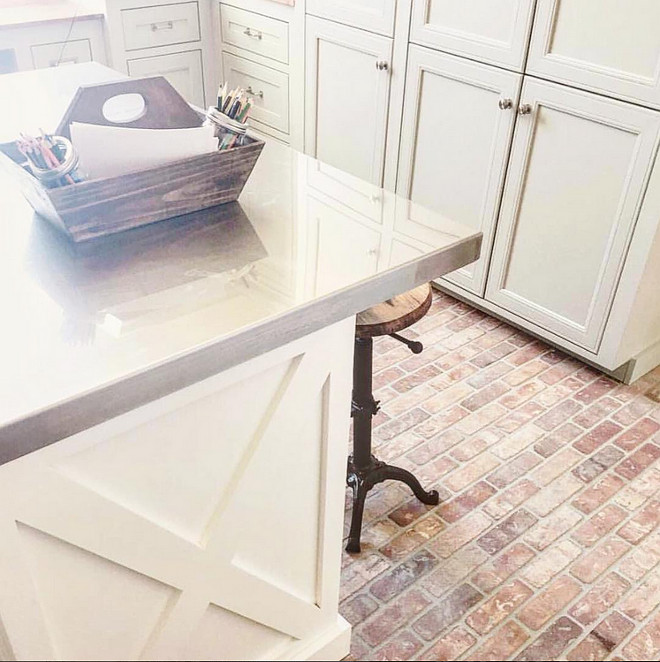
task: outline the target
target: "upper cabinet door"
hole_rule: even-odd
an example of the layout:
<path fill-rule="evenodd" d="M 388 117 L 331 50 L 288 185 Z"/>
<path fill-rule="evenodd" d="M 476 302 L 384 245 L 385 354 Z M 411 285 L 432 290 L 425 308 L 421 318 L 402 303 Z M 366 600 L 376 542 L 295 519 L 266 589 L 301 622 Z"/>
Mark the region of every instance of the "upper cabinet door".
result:
<path fill-rule="evenodd" d="M 392 39 L 307 16 L 306 47 L 305 151 L 310 155 L 373 184 L 382 185 L 389 96 Z"/>
<path fill-rule="evenodd" d="M 409 56 L 397 193 L 424 208 L 431 208 L 445 217 L 484 233 L 480 260 L 446 276 L 449 280 L 478 295 L 483 296 L 488 262 L 490 255 L 521 83 L 522 75 L 411 45 Z M 415 205 L 411 205 L 409 214 L 415 222 Z M 423 212 L 417 222 L 424 224 Z"/>
<path fill-rule="evenodd" d="M 523 71 L 534 7 L 534 0 L 413 0 L 413 11 L 410 41 L 518 71 Z"/>
<path fill-rule="evenodd" d="M 361 28 L 388 36 L 393 36 L 396 4 L 396 0 L 307 0 L 306 7 L 307 13 L 337 21 L 343 24 Z"/>
<path fill-rule="evenodd" d="M 551 79 L 588 88 L 605 94 L 635 101 L 660 108 L 660 1 L 652 0 L 539 0 L 530 48 L 527 71 Z"/>
<path fill-rule="evenodd" d="M 655 153 L 660 126 L 660 115 L 656 112 L 550 83 L 527 79 L 524 83 L 490 270 L 486 298 L 512 313 L 588 350 L 597 352 L 635 225 Z"/>

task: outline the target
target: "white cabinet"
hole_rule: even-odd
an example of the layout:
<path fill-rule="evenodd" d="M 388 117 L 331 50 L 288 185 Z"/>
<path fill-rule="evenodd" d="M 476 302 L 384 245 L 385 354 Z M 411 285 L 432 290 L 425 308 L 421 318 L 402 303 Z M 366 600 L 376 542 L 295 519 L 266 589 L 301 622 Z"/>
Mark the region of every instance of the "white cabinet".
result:
<path fill-rule="evenodd" d="M 125 50 L 129 51 L 168 45 L 199 41 L 201 39 L 198 2 L 186 2 L 174 4 L 126 9 L 121 12 Z"/>
<path fill-rule="evenodd" d="M 1 660 L 343 660 L 350 648 L 350 627 L 338 614 L 338 607 L 352 359 L 355 320 L 351 317 L 8 463 L 0 465 L 0 584 Z M 238 307 L 269 305 L 254 294 L 215 298 L 206 315 L 235 315 Z M 296 475 L 294 490 L 284 477 Z"/>
<path fill-rule="evenodd" d="M 127 60 L 128 75 L 139 77 L 160 75 L 164 76 L 184 99 L 200 108 L 204 108 L 204 91 L 202 61 L 202 52 L 198 50 Z"/>
<path fill-rule="evenodd" d="M 0 54 L 4 54 L 7 70 L 28 70 L 93 61 L 106 65 L 106 49 L 102 19 L 96 17 L 84 17 L 73 22 L 69 19 L 48 21 L 43 23 L 38 23 L 0 27 Z"/>
<path fill-rule="evenodd" d="M 226 4 L 220 4 L 220 19 L 222 43 L 237 47 L 264 57 L 288 64 L 289 60 L 289 23 L 253 12 L 246 11 Z"/>
<path fill-rule="evenodd" d="M 304 150 L 304 131 L 305 23 L 304 2 L 261 0 L 212 0 L 216 61 L 221 65 L 217 82 L 252 89 L 254 105 L 250 114 L 249 122 L 253 130 L 263 137 L 274 138 L 291 146 L 300 151 Z"/>
<path fill-rule="evenodd" d="M 483 296 L 490 251 L 492 244 L 522 76 L 515 73 L 472 62 L 412 45 L 409 54 L 397 193 L 424 207 L 431 208 L 451 219 L 482 231 L 484 235 L 481 259 L 449 275 L 447 279 L 478 295 Z"/>
<path fill-rule="evenodd" d="M 389 99 L 392 40 L 382 36 L 308 16 L 306 28 L 305 150 L 308 154 L 369 182 L 380 185 L 382 181 Z"/>
<path fill-rule="evenodd" d="M 527 78 L 522 91 L 519 119 L 517 123 L 486 293 L 487 300 L 586 350 L 597 352 L 615 293 L 648 179 L 660 127 L 660 115 L 656 112 L 550 83 Z"/>
<path fill-rule="evenodd" d="M 105 0 L 106 30 L 113 68 L 134 76 L 163 75 L 188 102 L 202 108 L 206 105 L 206 93 L 213 100 L 217 87 L 215 72 L 216 63 L 212 56 L 213 32 L 211 26 L 211 6 L 217 4 L 204 0 Z"/>
<path fill-rule="evenodd" d="M 289 94 L 288 75 L 284 73 L 229 53 L 223 53 L 223 62 L 224 78 L 230 89 L 237 87 L 245 89 L 250 96 L 253 105 L 250 111 L 250 122 L 254 127 L 268 133 L 268 127 L 284 133 L 289 132 Z"/>
<path fill-rule="evenodd" d="M 598 0 L 538 0 L 537 10 L 527 68 L 528 72 L 551 79 L 591 89 L 601 93 L 660 107 L 660 2 L 656 0 Z"/>
<path fill-rule="evenodd" d="M 89 39 L 81 39 L 79 40 L 73 40 L 62 43 L 58 43 L 35 45 L 31 46 L 31 50 L 33 62 L 36 69 L 88 62 L 92 61 L 91 43 Z"/>
<path fill-rule="evenodd" d="M 343 24 L 352 26 L 389 36 L 393 36 L 396 6 L 396 0 L 306 0 L 306 10 L 310 14 L 337 21 Z"/>
<path fill-rule="evenodd" d="M 363 221 L 310 195 L 307 199 L 307 216 L 312 220 L 309 231 L 307 251 L 307 265 L 311 271 L 306 280 L 310 289 L 309 295 L 317 295 L 335 291 L 342 286 L 373 275 L 377 270 L 381 236 L 380 232 L 367 226 Z M 328 260 L 327 256 L 343 253 L 344 259 L 340 265 Z"/>
<path fill-rule="evenodd" d="M 411 29 L 411 41 L 460 55 L 520 71 L 523 69 L 534 8 L 534 0 L 413 0 L 413 11 Z"/>

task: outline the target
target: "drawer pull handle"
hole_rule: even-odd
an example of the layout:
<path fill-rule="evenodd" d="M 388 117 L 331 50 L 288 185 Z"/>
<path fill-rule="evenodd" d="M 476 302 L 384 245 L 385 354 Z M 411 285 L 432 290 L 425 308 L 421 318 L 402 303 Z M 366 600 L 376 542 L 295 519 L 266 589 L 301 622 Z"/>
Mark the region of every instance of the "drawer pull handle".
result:
<path fill-rule="evenodd" d="M 512 99 L 508 98 L 500 98 L 498 104 L 499 108 L 502 110 L 507 110 L 512 108 L 513 104 L 513 103 Z"/>
<path fill-rule="evenodd" d="M 78 57 L 73 57 L 65 59 L 53 60 L 49 61 L 49 67 L 55 67 L 64 65 L 77 64 L 79 60 L 78 61 Z"/>
<path fill-rule="evenodd" d="M 518 114 L 522 116 L 523 115 L 528 115 L 532 113 L 532 106 L 529 104 L 521 104 L 518 109 Z"/>
<path fill-rule="evenodd" d="M 390 68 L 388 62 L 384 61 L 377 61 L 376 64 L 376 68 L 381 71 L 386 71 Z"/>
<path fill-rule="evenodd" d="M 249 27 L 244 30 L 244 34 L 249 37 L 259 39 L 257 40 L 262 40 L 263 36 L 262 32 L 258 31 L 252 32 L 250 28 Z"/>
<path fill-rule="evenodd" d="M 264 96 L 264 92 L 261 90 L 258 92 L 254 92 L 251 86 L 248 86 L 247 90 L 246 88 L 246 93 L 250 96 L 254 97 L 258 97 L 263 100 Z"/>
<path fill-rule="evenodd" d="M 174 26 L 173 25 L 173 21 L 165 21 L 167 22 L 155 23 L 151 23 L 151 32 L 155 32 L 163 30 L 172 30 Z"/>

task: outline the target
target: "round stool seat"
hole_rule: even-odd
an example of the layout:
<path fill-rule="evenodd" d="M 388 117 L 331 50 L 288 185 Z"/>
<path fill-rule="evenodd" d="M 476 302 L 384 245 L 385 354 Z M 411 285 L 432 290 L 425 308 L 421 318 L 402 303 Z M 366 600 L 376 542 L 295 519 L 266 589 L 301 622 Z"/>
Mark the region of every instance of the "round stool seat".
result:
<path fill-rule="evenodd" d="M 428 311 L 432 302 L 432 295 L 431 286 L 427 283 L 400 295 L 396 296 L 359 313 L 357 317 L 356 334 L 358 338 L 368 338 L 395 333 L 410 326 L 422 318 Z"/>

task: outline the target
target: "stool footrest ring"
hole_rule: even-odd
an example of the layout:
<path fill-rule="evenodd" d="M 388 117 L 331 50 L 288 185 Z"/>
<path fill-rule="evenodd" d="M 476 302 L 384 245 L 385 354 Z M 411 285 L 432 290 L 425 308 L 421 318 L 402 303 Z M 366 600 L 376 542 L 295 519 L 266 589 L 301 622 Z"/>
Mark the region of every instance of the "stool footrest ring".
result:
<path fill-rule="evenodd" d="M 408 346 L 411 351 L 415 354 L 420 354 L 423 350 L 423 346 L 422 342 L 410 340 L 396 333 L 391 333 L 390 336 L 400 342 Z"/>

